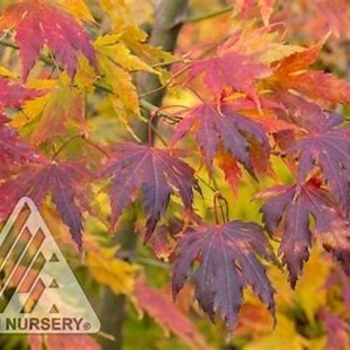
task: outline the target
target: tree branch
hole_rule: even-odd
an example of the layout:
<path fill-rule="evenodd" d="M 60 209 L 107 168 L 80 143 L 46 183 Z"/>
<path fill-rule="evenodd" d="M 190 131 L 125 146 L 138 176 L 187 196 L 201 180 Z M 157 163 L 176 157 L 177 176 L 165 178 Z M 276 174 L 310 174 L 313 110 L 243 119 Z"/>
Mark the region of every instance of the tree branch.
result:
<path fill-rule="evenodd" d="M 161 47 L 164 51 L 173 52 L 175 47 L 179 32 L 186 17 L 188 0 L 162 0 L 158 6 L 156 13 L 154 26 L 150 38 L 150 44 L 156 47 Z M 158 89 L 162 86 L 157 75 L 149 73 L 143 73 L 139 75 L 138 84 L 140 95 L 154 90 L 154 93 L 147 95 L 143 100 L 149 104 L 159 107 L 166 91 L 166 89 Z M 139 133 L 139 137 L 143 140 L 148 140 L 148 130 L 144 127 L 137 127 Z M 158 118 L 153 118 L 152 121 L 155 127 L 158 123 Z M 146 116 L 150 117 L 150 113 Z"/>
<path fill-rule="evenodd" d="M 168 52 L 173 52 L 176 44 L 179 32 L 185 16 L 188 0 L 161 0 L 157 8 L 154 26 L 151 33 L 150 40 L 150 44 L 159 47 Z M 107 339 L 102 339 L 102 350 L 108 350 L 113 349 L 118 350 L 122 349 L 122 330 L 126 314 L 126 300 L 124 296 L 116 296 L 110 289 L 106 287 L 103 297 L 101 308 L 102 322 L 102 331 L 109 333 L 117 340 L 114 343 Z M 146 108 L 145 117 L 149 118 L 152 122 L 152 128 L 148 127 L 147 123 L 138 119 L 135 123 L 133 127 L 139 137 L 144 143 L 148 143 L 148 133 L 156 127 L 158 122 L 156 117 L 151 118 L 152 114 L 152 109 L 155 110 L 160 107 L 166 89 L 160 89 L 161 83 L 156 75 L 148 73 L 141 73 L 137 82 L 139 93 L 143 94 L 153 90 L 155 92 L 143 97 L 141 105 Z M 117 233 L 116 240 L 120 247 L 119 254 L 123 254 L 123 251 L 128 253 L 130 257 L 136 257 L 137 235 L 134 230 L 135 219 L 135 215 L 131 215 L 124 224 L 124 229 Z"/>

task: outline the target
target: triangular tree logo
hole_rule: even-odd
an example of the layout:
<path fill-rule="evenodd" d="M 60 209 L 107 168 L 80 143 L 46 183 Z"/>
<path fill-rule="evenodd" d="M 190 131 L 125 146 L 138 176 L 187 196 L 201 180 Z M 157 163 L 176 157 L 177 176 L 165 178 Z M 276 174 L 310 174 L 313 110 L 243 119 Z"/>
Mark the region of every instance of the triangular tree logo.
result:
<path fill-rule="evenodd" d="M 18 203 L 0 233 L 0 333 L 94 333 L 99 331 L 100 323 L 95 313 L 58 246 L 33 201 L 27 197 L 23 197 Z"/>

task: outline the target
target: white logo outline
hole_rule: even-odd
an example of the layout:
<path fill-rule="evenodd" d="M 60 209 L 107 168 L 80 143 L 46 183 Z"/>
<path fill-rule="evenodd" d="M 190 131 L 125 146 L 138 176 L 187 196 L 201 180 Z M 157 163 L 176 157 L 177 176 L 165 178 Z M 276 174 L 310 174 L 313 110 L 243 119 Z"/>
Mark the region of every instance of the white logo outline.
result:
<path fill-rule="evenodd" d="M 77 333 L 97 333 L 100 329 L 100 322 L 82 289 L 35 204 L 29 197 L 22 197 L 17 203 L 2 229 L 0 233 L 0 259 L 4 259 L 0 262 L 0 272 L 3 282 L 0 287 L 0 333 L 45 333 L 49 334 L 58 333 L 72 334 Z M 30 264 L 23 270 L 21 263 L 25 256 L 30 256 Z M 20 228 L 16 231 L 15 226 L 21 214 L 25 219 Z M 11 295 L 5 296 L 11 283 Z M 38 265 L 39 269 L 34 270 L 32 265 Z M 30 254 L 34 249 L 34 254 Z"/>

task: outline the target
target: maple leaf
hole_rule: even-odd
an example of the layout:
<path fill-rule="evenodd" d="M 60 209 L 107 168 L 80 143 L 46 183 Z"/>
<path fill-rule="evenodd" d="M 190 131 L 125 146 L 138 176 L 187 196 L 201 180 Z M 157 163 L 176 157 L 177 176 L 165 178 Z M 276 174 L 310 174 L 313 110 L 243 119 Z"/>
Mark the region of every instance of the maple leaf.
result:
<path fill-rule="evenodd" d="M 350 84 L 346 81 L 338 78 L 332 74 L 321 72 L 306 72 L 299 75 L 295 75 L 291 78 L 287 79 L 289 87 L 305 95 L 324 106 L 331 109 L 336 103 L 345 104 L 350 103 Z"/>
<path fill-rule="evenodd" d="M 300 308 L 302 308 L 308 321 L 312 324 L 316 324 L 318 315 L 317 314 L 318 310 L 325 304 L 326 306 L 330 290 L 325 286 L 325 282 L 329 276 L 333 274 L 334 263 L 328 254 L 325 254 L 321 247 L 314 247 L 310 253 L 310 257 L 307 263 L 295 289 L 293 292 L 295 300 Z"/>
<path fill-rule="evenodd" d="M 91 273 L 98 282 L 109 286 L 115 294 L 121 294 L 130 295 L 134 287 L 135 277 L 136 272 L 139 270 L 139 266 L 135 264 L 131 264 L 117 257 L 116 252 L 118 248 L 117 247 L 103 248 L 96 245 L 92 247 L 90 244 L 86 262 Z"/>
<path fill-rule="evenodd" d="M 24 103 L 28 100 L 41 96 L 44 92 L 39 90 L 29 89 L 19 83 L 16 83 L 8 79 L 4 79 L 0 78 L 0 110 L 4 110 L 6 108 L 18 108 L 22 107 Z"/>
<path fill-rule="evenodd" d="M 300 136 L 302 136 L 314 128 L 318 128 L 318 124 L 323 125 L 326 121 L 328 112 L 317 104 L 308 101 L 305 97 L 292 94 L 282 90 L 273 94 L 273 99 L 280 101 L 280 107 L 275 109 L 277 115 L 279 120 L 287 122 L 292 127 L 278 130 L 273 135 L 278 137 L 281 130 L 283 134 L 286 131 L 294 135 L 291 140 L 285 139 L 282 146 L 283 151 L 296 140 Z"/>
<path fill-rule="evenodd" d="M 255 336 L 255 332 L 253 339 L 243 348 L 246 350 L 260 350 L 283 349 L 303 350 L 309 347 L 309 340 L 300 334 L 296 328 L 294 320 L 287 317 L 285 313 L 278 312 L 276 316 L 278 321 L 275 328 L 272 332 L 266 332 L 261 336 Z"/>
<path fill-rule="evenodd" d="M 268 311 L 261 302 L 257 301 L 245 301 L 242 305 L 239 313 L 237 326 L 234 331 L 234 335 L 239 337 L 248 336 L 251 334 L 260 335 L 270 332 L 273 327 L 272 320 Z"/>
<path fill-rule="evenodd" d="M 2 119 L 0 114 L 0 178 L 4 178 L 10 175 L 13 170 L 17 167 L 25 164 L 29 162 L 40 163 L 44 158 L 38 153 L 28 144 L 23 141 L 15 130 L 9 126 L 4 124 L 8 121 L 4 116 Z"/>
<path fill-rule="evenodd" d="M 347 275 L 344 271 L 344 270 L 337 268 L 335 268 L 329 276 L 324 284 L 324 287 L 328 290 L 338 289 L 340 293 L 340 297 L 342 302 L 346 307 L 350 307 L 350 281 Z"/>
<path fill-rule="evenodd" d="M 266 275 L 265 269 L 258 256 L 270 261 L 272 257 L 260 226 L 254 223 L 246 223 L 239 221 L 233 221 L 214 226 L 201 226 L 187 233 L 179 242 L 174 257 L 173 292 L 174 296 L 181 290 L 187 280 L 192 280 L 195 285 L 195 296 L 202 308 L 213 321 L 216 311 L 220 313 L 229 328 L 233 327 L 236 322 L 238 312 L 242 303 L 242 288 L 250 285 L 261 300 L 265 303 L 272 314 L 274 313 L 274 291 Z"/>
<path fill-rule="evenodd" d="M 9 5 L 4 11 L 0 21 L 0 32 L 14 28 L 16 33 L 14 38 L 19 47 L 23 71 L 23 80 L 26 80 L 32 67 L 39 56 L 44 44 L 50 49 L 58 63 L 73 77 L 77 67 L 78 54 L 81 53 L 85 55 L 93 67 L 97 68 L 95 53 L 87 33 L 81 25 L 72 17 L 67 13 L 57 7 L 52 6 L 41 0 L 27 0 Z"/>
<path fill-rule="evenodd" d="M 296 72 L 300 72 L 304 71 L 308 68 L 315 63 L 318 58 L 325 43 L 326 38 L 322 39 L 315 44 L 300 52 L 296 52 L 293 54 L 283 59 L 278 66 L 275 74 L 281 76 L 281 80 L 283 80 L 282 75 L 284 74 L 291 75 Z"/>
<path fill-rule="evenodd" d="M 96 47 L 98 57 L 102 62 L 107 63 L 106 59 L 115 65 L 118 65 L 128 71 L 137 71 L 142 70 L 151 72 L 156 73 L 152 67 L 144 62 L 137 56 L 131 53 L 129 49 L 120 41 L 120 34 L 115 34 L 113 35 L 105 35 L 97 38 L 93 45 Z"/>
<path fill-rule="evenodd" d="M 348 20 L 350 13 L 349 4 L 347 0 L 338 0 L 331 2 L 324 0 L 320 0 L 315 2 L 306 2 L 285 3 L 283 7 L 284 9 L 279 17 L 280 20 L 286 23 L 290 31 L 298 35 L 300 34 L 309 41 L 317 40 L 331 33 L 331 40 L 337 45 L 349 38 L 350 24 Z"/>
<path fill-rule="evenodd" d="M 32 109 L 33 115 L 28 115 L 31 117 L 40 115 L 39 121 L 34 130 L 31 136 L 31 140 L 35 145 L 45 141 L 51 141 L 54 137 L 59 135 L 64 136 L 71 126 L 77 126 L 83 135 L 87 129 L 85 111 L 85 94 L 80 90 L 70 84 L 68 77 L 63 73 L 57 81 L 57 85 L 52 89 L 50 93 L 42 97 L 43 107 L 41 111 L 38 107 Z"/>
<path fill-rule="evenodd" d="M 282 150 L 287 154 L 291 154 L 298 159 L 298 181 L 303 181 L 318 168 L 321 169 L 321 177 L 324 183 L 328 185 L 333 195 L 339 202 L 343 209 L 349 214 L 350 202 L 349 190 L 350 182 L 350 176 L 349 172 L 350 166 L 350 128 L 343 125 L 343 119 L 340 115 L 322 110 L 317 106 L 302 100 L 296 97 L 289 101 L 293 103 L 297 103 L 295 107 L 288 107 L 293 113 L 294 120 L 304 128 L 304 133 L 288 140 Z M 285 103 L 288 102 L 286 98 Z"/>
<path fill-rule="evenodd" d="M 0 214 L 1 218 L 6 218 L 10 210 L 21 197 L 26 196 L 30 197 L 39 208 L 47 195 L 51 194 L 52 199 L 64 223 L 69 227 L 71 235 L 74 241 L 81 250 L 82 246 L 82 234 L 83 228 L 82 219 L 82 211 L 87 209 L 86 195 L 88 180 L 90 175 L 82 162 L 53 162 L 45 160 L 39 164 L 31 164 L 20 169 L 20 173 L 17 177 L 8 179 L 0 185 L 0 197 L 5 200 L 0 205 Z"/>
<path fill-rule="evenodd" d="M 289 45 L 285 44 L 283 35 L 279 30 L 281 24 L 275 23 L 268 26 L 261 27 L 257 27 L 251 24 L 249 25 L 243 25 L 238 29 L 233 32 L 222 46 L 228 51 L 233 50 L 249 56 L 253 55 L 256 61 L 265 64 L 270 64 L 281 61 L 283 59 L 290 56 L 295 53 L 305 51 L 305 48 L 297 45 Z"/>
<path fill-rule="evenodd" d="M 69 12 L 74 18 L 80 22 L 85 22 L 94 24 L 95 22 L 94 18 L 89 8 L 84 1 L 85 0 L 63 0 L 63 2 L 62 6 L 65 6 Z"/>
<path fill-rule="evenodd" d="M 318 180 L 312 179 L 303 184 L 299 184 L 273 187 L 262 192 L 255 197 L 260 198 L 267 198 L 261 209 L 266 229 L 271 235 L 276 235 L 279 230 L 282 230 L 281 243 L 278 252 L 282 257 L 282 261 L 287 267 L 292 287 L 294 288 L 299 275 L 301 274 L 303 264 L 309 257 L 309 247 L 311 246 L 312 236 L 320 240 L 327 250 L 331 250 L 334 256 L 346 267 L 346 255 L 343 250 L 350 252 L 350 235 L 349 224 L 340 210 L 330 197 L 328 191 L 322 188 Z M 313 228 L 311 222 L 314 221 Z"/>
<path fill-rule="evenodd" d="M 212 57 L 195 60 L 186 73 L 187 75 L 184 84 L 188 84 L 189 81 L 202 77 L 205 84 L 212 93 L 216 96 L 220 96 L 225 88 L 233 88 L 239 92 L 243 92 L 256 101 L 258 100 L 257 93 L 255 86 L 255 82 L 260 79 L 268 77 L 272 72 L 267 64 L 259 62 L 259 58 L 260 54 L 252 53 L 243 53 L 234 47 L 236 36 L 228 39 L 223 45 L 218 47 L 216 54 Z"/>
<path fill-rule="evenodd" d="M 207 350 L 212 349 L 206 342 L 203 336 L 197 327 L 195 323 L 175 306 L 170 295 L 161 290 L 158 290 L 147 285 L 144 276 L 140 276 L 135 283 L 134 295 L 136 307 L 141 311 L 148 314 L 159 324 L 166 330 L 168 330 L 175 334 L 193 349 L 198 349 Z"/>
<path fill-rule="evenodd" d="M 239 1 L 235 1 L 235 3 L 236 11 L 243 14 L 244 16 L 248 16 L 247 15 L 254 6 L 257 1 L 257 3 L 260 9 L 260 13 L 262 18 L 265 25 L 268 25 L 270 17 L 273 11 L 273 7 L 276 1 L 277 0 L 256 0 L 258 1 L 250 0 L 237 0 Z"/>
<path fill-rule="evenodd" d="M 217 158 L 218 160 L 218 164 L 220 168 L 223 172 L 225 176 L 225 180 L 229 183 L 232 189 L 237 190 L 239 181 L 242 175 L 242 172 L 239 166 L 235 160 L 226 152 L 219 152 L 219 154 Z"/>
<path fill-rule="evenodd" d="M 12 125 L 19 129 L 26 125 L 30 132 L 30 140 L 32 144 L 37 145 L 44 142 L 51 142 L 58 136 L 65 136 L 74 130 L 74 133 L 86 134 L 87 130 L 86 109 L 86 93 L 71 82 L 66 72 L 63 72 L 58 79 L 42 80 L 35 82 L 36 86 L 41 87 L 43 92 L 41 96 L 27 102 L 20 111 L 13 118 Z"/>
<path fill-rule="evenodd" d="M 130 11 L 133 7 L 131 2 L 126 2 L 123 0 L 102 0 L 100 3 L 102 9 L 111 17 L 113 32 L 120 34 L 120 40 L 134 53 L 145 62 L 151 65 L 156 65 L 162 62 L 171 62 L 174 58 L 171 53 L 164 51 L 160 48 L 154 46 L 148 42 L 148 34 L 140 28 L 140 27 L 134 13 Z M 139 11 L 146 4 L 135 3 Z M 164 18 L 160 18 L 160 22 L 162 22 Z M 179 23 L 173 23 L 174 27 Z"/>
<path fill-rule="evenodd" d="M 175 216 L 171 217 L 165 224 L 159 225 L 156 228 L 153 235 L 149 238 L 148 245 L 152 250 L 157 257 L 159 259 L 168 262 L 171 253 L 174 248 L 177 236 L 182 230 L 185 226 L 184 222 Z"/>
<path fill-rule="evenodd" d="M 318 71 L 312 71 L 308 70 L 309 66 L 315 62 L 318 57 L 325 42 L 325 39 L 303 51 L 297 52 L 287 57 L 280 62 L 271 79 L 277 91 L 284 89 L 285 91 L 294 90 L 308 97 L 326 108 L 332 108 L 336 103 L 348 104 L 350 101 L 350 84 L 344 80 L 338 78 L 331 74 Z"/>
<path fill-rule="evenodd" d="M 125 44 L 121 40 L 121 34 L 116 34 L 112 35 L 105 35 L 97 38 L 94 44 L 96 51 L 98 64 L 102 75 L 102 82 L 111 87 L 113 92 L 109 98 L 118 118 L 121 120 L 131 133 L 133 133 L 132 129 L 129 124 L 130 115 L 140 114 L 140 110 L 138 93 L 131 74 L 132 71 L 146 71 L 156 73 L 151 66 L 142 61 L 139 57 L 131 53 Z"/>
<path fill-rule="evenodd" d="M 111 177 L 112 181 L 110 194 L 112 211 L 112 226 L 116 226 L 115 225 L 124 208 L 134 202 L 137 191 L 141 191 L 141 196 L 142 204 L 147 216 L 145 239 L 149 239 L 159 220 L 161 215 L 166 209 L 171 195 L 177 190 L 186 209 L 192 211 L 193 189 L 200 190 L 194 177 L 194 170 L 184 162 L 172 156 L 168 150 L 163 150 L 152 147 L 128 143 L 117 143 L 112 148 L 112 156 L 99 176 L 104 178 Z"/>
<path fill-rule="evenodd" d="M 174 144 L 188 133 L 193 133 L 199 146 L 204 155 L 206 164 L 209 170 L 212 170 L 214 156 L 219 152 L 219 146 L 223 147 L 227 154 L 238 160 L 253 177 L 256 178 L 254 163 L 252 161 L 252 156 L 253 148 L 259 148 L 262 158 L 268 161 L 269 155 L 269 146 L 267 137 L 262 127 L 257 123 L 244 116 L 239 114 L 231 108 L 229 104 L 222 104 L 219 111 L 215 105 L 204 103 L 193 107 L 186 111 L 182 116 L 183 118 L 176 127 L 173 137 Z M 234 175 L 228 173 L 226 165 L 221 167 L 232 184 L 236 182 Z"/>
<path fill-rule="evenodd" d="M 339 350 L 343 349 L 347 349 L 349 344 L 349 326 L 347 321 L 343 319 L 333 311 L 331 311 L 323 307 L 318 314 L 320 320 L 323 324 L 325 328 L 327 335 L 327 341 L 326 348 L 329 349 Z"/>
<path fill-rule="evenodd" d="M 86 350 L 101 350 L 100 346 L 95 339 L 88 335 L 84 334 L 44 334 L 46 335 L 38 334 L 30 334 L 29 339 L 30 349 L 33 350 L 52 349 L 69 350 L 73 349 L 78 348 Z"/>

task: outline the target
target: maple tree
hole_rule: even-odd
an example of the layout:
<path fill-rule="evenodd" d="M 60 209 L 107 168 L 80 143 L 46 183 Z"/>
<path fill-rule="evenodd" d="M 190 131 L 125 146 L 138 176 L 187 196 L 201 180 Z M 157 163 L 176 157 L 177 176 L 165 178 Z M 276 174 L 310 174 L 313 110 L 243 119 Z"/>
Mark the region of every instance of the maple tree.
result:
<path fill-rule="evenodd" d="M 75 255 L 84 279 L 99 290 L 129 298 L 136 312 L 148 315 L 191 348 L 211 348 L 219 343 L 207 341 L 200 331 L 203 312 L 220 327 L 233 334 L 232 346 L 244 349 L 286 347 L 283 333 L 290 333 L 294 349 L 315 348 L 346 349 L 350 345 L 349 319 L 344 306 L 349 304 L 350 250 L 350 129 L 349 122 L 350 84 L 344 78 L 348 63 L 338 67 L 337 61 L 349 33 L 348 0 L 339 0 L 335 6 L 325 2 L 258 0 L 194 2 L 163 0 L 154 8 L 145 2 L 137 13 L 138 1 L 110 0 L 19 0 L 1 5 L 0 40 L 0 220 L 4 222 L 20 198 L 28 195 L 59 229 L 58 240 L 62 239 L 70 255 Z M 94 340 L 90 336 L 72 337 L 70 341 L 59 336 L 30 336 L 27 340 L 33 349 L 67 347 L 69 342 L 93 349 L 110 347 L 112 335 L 99 335 Z M 152 285 L 159 283 L 147 263 L 167 270 L 159 278 L 167 285 L 161 289 Z M 125 299 L 117 299 L 123 305 L 116 310 L 109 302 L 103 312 L 125 314 Z M 313 277 L 318 263 L 323 267 L 314 289 L 305 282 Z M 120 339 L 114 339 L 113 346 L 121 347 Z M 151 28 L 150 38 L 141 28 Z M 112 242 L 111 233 L 115 234 L 118 244 Z M 144 246 L 137 246 L 137 234 Z M 87 253 L 85 263 L 78 258 Z M 314 293 L 321 295 L 310 303 Z"/>

